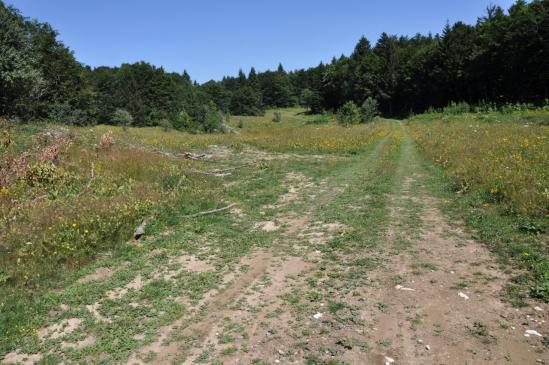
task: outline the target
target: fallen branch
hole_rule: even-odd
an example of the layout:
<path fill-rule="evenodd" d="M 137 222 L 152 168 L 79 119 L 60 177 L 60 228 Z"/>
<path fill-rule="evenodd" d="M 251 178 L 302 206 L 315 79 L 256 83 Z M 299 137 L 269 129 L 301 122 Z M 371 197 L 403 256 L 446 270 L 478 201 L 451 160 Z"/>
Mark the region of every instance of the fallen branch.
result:
<path fill-rule="evenodd" d="M 164 150 L 164 149 L 152 147 L 147 147 L 140 144 L 124 143 L 131 148 L 143 151 L 157 153 L 170 157 L 181 158 L 185 158 L 193 160 L 200 160 L 207 156 L 206 154 L 199 154 L 191 152 L 173 152 Z"/>
<path fill-rule="evenodd" d="M 160 149 L 154 149 L 153 152 L 156 152 L 169 157 L 182 158 L 184 158 L 194 160 L 200 160 L 205 157 L 206 157 L 206 154 L 199 154 L 191 152 L 171 152 Z"/>
<path fill-rule="evenodd" d="M 230 172 L 247 166 L 250 164 L 244 164 L 246 165 L 242 165 L 234 167 L 223 169 L 218 169 L 209 171 L 205 171 L 196 169 L 183 169 L 183 172 L 194 173 L 199 174 L 210 175 L 220 177 L 230 175 Z"/>
<path fill-rule="evenodd" d="M 217 173 L 220 173 L 232 171 L 249 166 L 251 164 L 244 164 L 242 165 L 241 165 L 233 167 L 222 169 L 218 169 L 213 172 Z"/>
<path fill-rule="evenodd" d="M 233 203 L 224 207 L 212 210 L 205 211 L 190 215 L 183 216 L 182 218 L 191 218 L 206 215 L 212 214 L 220 212 L 225 211 L 237 205 L 237 203 Z"/>

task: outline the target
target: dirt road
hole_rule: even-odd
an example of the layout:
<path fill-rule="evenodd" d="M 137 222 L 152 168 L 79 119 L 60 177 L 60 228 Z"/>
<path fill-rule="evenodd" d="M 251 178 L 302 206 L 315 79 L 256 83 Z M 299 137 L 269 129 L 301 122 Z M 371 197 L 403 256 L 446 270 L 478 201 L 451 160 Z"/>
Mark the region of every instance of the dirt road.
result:
<path fill-rule="evenodd" d="M 281 177 L 273 184 L 269 176 L 245 176 L 246 189 L 249 199 L 243 208 L 234 208 L 228 216 L 216 222 L 219 232 L 213 235 L 200 229 L 168 232 L 144 243 L 133 259 L 100 264 L 74 287 L 75 295 L 93 290 L 95 294 L 87 294 L 61 304 L 52 325 L 41 330 L 36 341 L 8 355 L 3 362 L 32 363 L 39 360 L 62 359 L 69 362 L 114 363 L 311 364 L 548 364 L 548 307 L 538 302 L 517 310 L 502 300 L 502 290 L 509 277 L 482 243 L 474 241 L 461 223 L 444 212 L 446 201 L 437 194 L 438 179 L 423 160 L 404 127 L 396 123 L 391 134 L 379 141 L 367 154 L 341 159 L 305 159 L 280 161 L 272 175 Z M 267 190 L 277 196 L 273 203 L 264 198 Z M 226 184 L 230 190 L 245 180 L 234 180 Z"/>

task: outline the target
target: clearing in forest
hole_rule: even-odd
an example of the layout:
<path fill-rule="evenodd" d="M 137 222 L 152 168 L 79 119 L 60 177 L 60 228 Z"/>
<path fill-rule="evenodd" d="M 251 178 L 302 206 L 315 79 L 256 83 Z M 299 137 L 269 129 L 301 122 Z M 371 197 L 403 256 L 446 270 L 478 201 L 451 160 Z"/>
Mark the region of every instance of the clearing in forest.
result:
<path fill-rule="evenodd" d="M 63 289 L 46 293 L 41 309 L 49 309 L 39 328 L 6 354 L 3 363 L 87 363 L 170 364 L 174 363 L 245 364 L 504 364 L 547 363 L 548 306 L 528 300 L 526 307 L 514 308 L 502 294 L 514 272 L 499 261 L 452 212 L 446 178 L 422 156 L 405 123 L 383 120 L 369 126 L 367 143 L 344 154 L 327 154 L 325 150 L 280 152 L 262 148 L 261 132 L 230 136 L 242 145 L 210 147 L 212 162 L 193 167 L 215 173 L 201 177 L 213 180 L 224 200 L 220 206 L 236 205 L 216 214 L 180 218 L 167 229 L 159 229 L 137 241 L 129 240 L 121 249 L 88 265 Z M 312 131 L 329 127 L 301 126 Z"/>

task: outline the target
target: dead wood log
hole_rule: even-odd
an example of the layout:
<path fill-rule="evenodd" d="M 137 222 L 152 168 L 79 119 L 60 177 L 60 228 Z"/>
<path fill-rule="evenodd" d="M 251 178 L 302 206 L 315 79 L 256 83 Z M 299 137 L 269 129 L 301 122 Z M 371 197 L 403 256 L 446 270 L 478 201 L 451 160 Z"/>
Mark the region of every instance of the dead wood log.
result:
<path fill-rule="evenodd" d="M 237 205 L 237 203 L 232 203 L 224 207 L 216 209 L 205 211 L 190 215 L 183 216 L 182 218 L 191 218 L 206 215 L 212 214 L 225 211 Z"/>

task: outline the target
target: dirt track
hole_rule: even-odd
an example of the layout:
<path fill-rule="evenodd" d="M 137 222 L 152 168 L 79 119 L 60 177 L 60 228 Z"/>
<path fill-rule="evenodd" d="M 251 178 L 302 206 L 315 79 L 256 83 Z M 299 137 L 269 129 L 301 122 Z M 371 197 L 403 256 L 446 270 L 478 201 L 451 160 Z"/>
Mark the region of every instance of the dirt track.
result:
<path fill-rule="evenodd" d="M 356 159 L 334 174 L 312 180 L 300 171 L 287 171 L 283 182 L 288 189 L 275 203 L 257 209 L 275 211 L 268 219 L 254 221 L 252 229 L 271 238 L 268 247 L 255 247 L 230 268 L 219 269 L 221 284 L 205 291 L 198 300 L 190 300 L 185 296 L 170 298 L 187 307 L 186 312 L 145 335 L 134 335 L 133 340 L 144 342 L 126 359 L 128 364 L 143 363 L 166 364 L 176 363 L 257 364 L 293 363 L 300 364 L 522 364 L 549 363 L 546 337 L 525 336 L 526 330 L 534 330 L 545 336 L 548 332 L 548 307 L 535 303 L 519 310 L 502 301 L 501 291 L 508 279 L 484 245 L 472 239 L 459 222 L 451 222 L 442 210 L 445 202 L 430 193 L 431 178 L 409 137 L 399 125 L 391 136 L 384 139 L 367 155 Z M 212 264 L 182 252 L 180 256 L 170 257 L 169 262 L 183 265 L 174 271 L 168 263 L 156 267 L 121 286 L 108 291 L 106 296 L 86 306 L 97 322 L 116 321 L 116 310 L 110 317 L 100 308 L 129 294 L 138 296 L 151 281 L 160 278 L 176 284 L 183 270 L 205 273 L 213 270 Z M 31 363 L 39 358 L 12 352 L 3 360 L 8 363 L 18 361 Z M 116 272 L 116 268 L 102 270 L 83 282 L 107 280 Z M 44 340 L 63 330 L 60 338 L 71 333 L 64 329 L 45 329 Z M 85 343 L 75 342 L 64 346 L 90 346 L 95 342 L 93 337 Z M 232 210 L 234 219 L 244 219 L 246 212 Z M 143 305 L 136 300 L 129 303 L 137 308 Z M 146 311 L 139 320 L 147 324 Z M 86 362 L 102 361 L 88 356 Z"/>

